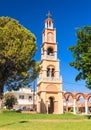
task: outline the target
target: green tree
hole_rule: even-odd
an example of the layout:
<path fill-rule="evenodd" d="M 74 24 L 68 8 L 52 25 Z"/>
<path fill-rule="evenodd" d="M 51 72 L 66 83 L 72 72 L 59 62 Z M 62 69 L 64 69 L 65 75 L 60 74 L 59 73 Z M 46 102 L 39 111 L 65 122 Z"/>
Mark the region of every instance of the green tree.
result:
<path fill-rule="evenodd" d="M 10 92 L 9 92 L 5 94 L 4 97 L 4 105 L 5 105 L 7 109 L 12 109 L 15 104 L 17 103 L 17 99 L 15 95 Z"/>
<path fill-rule="evenodd" d="M 36 44 L 36 39 L 34 35 L 28 30 L 18 23 L 18 21 L 9 17 L 0 17 L 0 98 L 2 98 L 4 87 L 5 86 L 7 85 L 9 90 L 13 89 L 17 89 L 16 90 L 20 87 L 33 81 L 37 76 L 40 69 L 39 68 L 39 63 L 34 60 L 33 59 L 34 56 L 37 49 Z"/>
<path fill-rule="evenodd" d="M 78 29 L 76 35 L 77 33 L 77 43 L 76 45 L 69 48 L 69 50 L 73 53 L 74 61 L 70 63 L 70 66 L 72 66 L 76 69 L 77 69 L 79 73 L 78 74 L 76 77 L 76 82 L 77 80 L 81 80 L 81 79 L 86 81 L 86 86 L 91 89 L 91 26 L 86 26 Z"/>

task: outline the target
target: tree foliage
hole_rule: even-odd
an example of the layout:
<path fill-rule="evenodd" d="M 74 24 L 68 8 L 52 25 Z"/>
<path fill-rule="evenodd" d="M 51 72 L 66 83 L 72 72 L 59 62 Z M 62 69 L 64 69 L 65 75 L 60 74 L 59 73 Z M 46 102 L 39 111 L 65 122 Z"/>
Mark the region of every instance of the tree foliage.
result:
<path fill-rule="evenodd" d="M 69 48 L 73 54 L 74 60 L 74 61 L 70 63 L 70 66 L 72 66 L 79 71 L 78 75 L 76 77 L 76 81 L 82 79 L 86 81 L 86 86 L 91 89 L 91 26 L 84 26 L 86 27 L 79 28 L 76 34 L 77 34 L 77 43 L 76 45 Z"/>
<path fill-rule="evenodd" d="M 5 94 L 4 97 L 4 105 L 5 105 L 7 109 L 12 109 L 15 104 L 17 103 L 17 99 L 15 95 L 10 92 L 9 92 Z"/>
<path fill-rule="evenodd" d="M 37 49 L 36 44 L 36 39 L 34 35 L 28 30 L 18 23 L 18 21 L 9 17 L 0 17 L 0 97 L 2 97 L 4 86 L 5 84 L 9 86 L 8 88 L 11 90 L 13 87 L 13 89 L 17 89 L 22 86 L 32 81 L 37 77 L 39 70 L 39 63 L 34 60 L 33 59 L 34 56 Z"/>

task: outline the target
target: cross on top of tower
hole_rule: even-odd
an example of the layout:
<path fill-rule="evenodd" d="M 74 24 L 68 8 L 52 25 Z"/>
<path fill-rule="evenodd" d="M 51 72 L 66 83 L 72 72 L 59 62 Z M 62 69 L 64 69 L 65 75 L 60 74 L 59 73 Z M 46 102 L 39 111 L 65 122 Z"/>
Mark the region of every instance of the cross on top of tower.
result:
<path fill-rule="evenodd" d="M 49 17 L 45 20 L 45 28 L 49 28 L 53 29 L 53 21 L 51 17 L 50 19 L 51 15 L 49 11 L 48 14 L 45 15 Z"/>
<path fill-rule="evenodd" d="M 48 17 L 49 18 L 52 16 L 50 12 L 49 11 L 47 15 Z"/>

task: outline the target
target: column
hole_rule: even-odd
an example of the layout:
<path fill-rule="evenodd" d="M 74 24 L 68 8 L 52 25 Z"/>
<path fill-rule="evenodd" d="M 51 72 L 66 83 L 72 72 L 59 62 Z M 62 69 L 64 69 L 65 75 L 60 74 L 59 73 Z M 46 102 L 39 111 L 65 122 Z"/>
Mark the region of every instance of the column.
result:
<path fill-rule="evenodd" d="M 87 116 L 88 112 L 88 102 L 86 98 L 85 100 L 85 113 Z"/>
<path fill-rule="evenodd" d="M 73 106 L 74 110 L 74 114 L 76 114 L 76 99 L 74 99 L 74 105 Z"/>
<path fill-rule="evenodd" d="M 58 113 L 56 114 L 63 114 L 63 101 L 62 92 L 59 92 L 58 95 Z"/>
<path fill-rule="evenodd" d="M 57 52 L 54 53 L 55 59 L 57 59 Z"/>
<path fill-rule="evenodd" d="M 46 109 L 48 115 L 48 101 L 46 101 Z"/>
<path fill-rule="evenodd" d="M 68 99 L 66 102 L 66 112 L 68 112 Z"/>
<path fill-rule="evenodd" d="M 38 101 L 37 106 L 37 112 L 40 113 L 40 101 Z"/>
<path fill-rule="evenodd" d="M 56 114 L 59 114 L 58 109 L 58 101 L 55 100 L 54 103 L 54 112 L 52 113 Z"/>
<path fill-rule="evenodd" d="M 44 59 L 48 58 L 46 56 L 46 50 L 44 50 Z"/>

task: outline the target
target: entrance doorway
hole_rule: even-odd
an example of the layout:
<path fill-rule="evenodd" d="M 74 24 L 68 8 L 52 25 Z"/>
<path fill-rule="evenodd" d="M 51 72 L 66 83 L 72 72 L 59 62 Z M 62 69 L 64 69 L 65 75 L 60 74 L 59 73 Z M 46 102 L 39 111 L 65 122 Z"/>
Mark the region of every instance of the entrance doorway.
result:
<path fill-rule="evenodd" d="M 54 98 L 52 97 L 50 97 L 49 100 L 48 113 L 51 114 L 54 112 Z"/>

